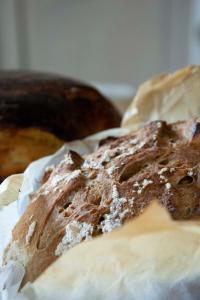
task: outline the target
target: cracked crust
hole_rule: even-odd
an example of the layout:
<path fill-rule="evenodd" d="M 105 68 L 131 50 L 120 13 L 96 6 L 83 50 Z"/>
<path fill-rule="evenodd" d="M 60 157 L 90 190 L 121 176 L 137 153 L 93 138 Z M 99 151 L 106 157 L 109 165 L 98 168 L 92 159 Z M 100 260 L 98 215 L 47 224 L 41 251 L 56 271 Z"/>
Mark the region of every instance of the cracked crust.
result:
<path fill-rule="evenodd" d="M 40 189 L 31 195 L 30 204 L 13 231 L 13 239 L 5 254 L 5 262 L 12 257 L 12 243 L 18 242 L 26 253 L 26 272 L 23 283 L 35 280 L 41 272 L 45 270 L 62 252 L 82 241 L 113 230 L 132 218 L 142 213 L 152 200 L 157 199 L 166 207 L 174 219 L 192 219 L 200 217 L 200 178 L 199 174 L 200 158 L 200 124 L 194 120 L 170 124 L 160 121 L 152 122 L 133 134 L 117 138 L 110 138 L 102 142 L 100 147 L 92 154 L 82 157 L 72 151 L 68 153 L 63 161 L 49 173 Z M 29 226 L 34 222 L 35 226 L 31 237 Z M 29 232 L 28 240 L 29 244 L 25 243 Z"/>

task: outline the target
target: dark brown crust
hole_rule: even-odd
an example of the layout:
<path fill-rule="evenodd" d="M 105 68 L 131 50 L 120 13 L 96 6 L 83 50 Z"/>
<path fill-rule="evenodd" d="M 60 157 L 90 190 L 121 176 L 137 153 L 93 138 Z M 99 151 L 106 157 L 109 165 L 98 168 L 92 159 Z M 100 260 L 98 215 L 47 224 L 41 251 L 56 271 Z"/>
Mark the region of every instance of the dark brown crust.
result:
<path fill-rule="evenodd" d="M 120 123 L 120 116 L 118 112 L 110 102 L 95 89 L 88 85 L 75 80 L 69 79 L 62 76 L 54 75 L 38 72 L 16 71 L 0 71 L 0 128 L 17 127 L 21 128 L 34 127 L 49 131 L 61 139 L 69 141 L 74 139 L 78 139 L 99 131 L 109 128 L 118 127 Z"/>
<path fill-rule="evenodd" d="M 114 226 L 111 230 L 115 228 L 115 222 L 118 218 L 121 224 L 142 213 L 152 200 L 157 199 L 166 207 L 174 219 L 194 219 L 200 217 L 200 138 L 199 131 L 200 123 L 192 120 L 185 122 L 179 122 L 169 125 L 164 122 L 153 122 L 147 125 L 136 133 L 116 139 L 108 139 L 96 152 L 83 158 L 73 152 L 68 154 L 73 161 L 72 165 L 68 159 L 63 160 L 53 171 L 44 185 L 31 196 L 31 202 L 13 231 L 13 241 L 19 241 L 20 245 L 25 249 L 29 258 L 23 283 L 29 280 L 33 281 L 48 265 L 56 259 L 55 250 L 65 234 L 65 227 L 73 221 L 84 222 L 93 226 L 93 237 L 107 231 L 105 226 L 106 214 L 113 217 Z M 25 240 L 31 220 L 36 222 L 37 226 L 29 245 L 25 245 Z M 66 183 L 65 176 L 79 170 L 78 176 Z M 54 182 L 58 175 L 63 176 L 63 180 Z M 112 215 L 112 208 L 117 215 Z"/>

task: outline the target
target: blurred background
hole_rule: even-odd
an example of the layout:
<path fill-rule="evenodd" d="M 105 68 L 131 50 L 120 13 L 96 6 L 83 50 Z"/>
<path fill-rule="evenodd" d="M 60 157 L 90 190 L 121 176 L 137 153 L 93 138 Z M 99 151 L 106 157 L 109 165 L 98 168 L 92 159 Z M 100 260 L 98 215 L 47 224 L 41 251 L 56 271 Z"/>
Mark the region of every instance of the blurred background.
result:
<path fill-rule="evenodd" d="M 0 0 L 0 68 L 14 68 L 33 69 L 57 72 L 87 81 L 106 83 L 124 83 L 136 86 L 149 77 L 158 73 L 171 71 L 190 63 L 200 63 L 200 0 L 194 0 Z"/>

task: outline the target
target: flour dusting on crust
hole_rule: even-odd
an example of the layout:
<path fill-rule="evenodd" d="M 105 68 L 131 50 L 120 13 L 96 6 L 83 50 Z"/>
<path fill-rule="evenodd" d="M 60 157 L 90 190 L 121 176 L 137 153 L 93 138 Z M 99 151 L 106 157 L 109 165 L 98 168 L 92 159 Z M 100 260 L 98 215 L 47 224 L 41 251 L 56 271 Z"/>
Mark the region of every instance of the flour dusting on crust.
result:
<path fill-rule="evenodd" d="M 91 238 L 93 231 L 93 227 L 92 225 L 85 222 L 79 222 L 74 220 L 67 225 L 65 229 L 65 234 L 61 241 L 57 246 L 56 250 L 55 251 L 55 256 L 59 256 L 63 254 L 64 252 L 77 244 L 78 244 L 83 240 L 88 240 Z"/>
<path fill-rule="evenodd" d="M 35 221 L 33 221 L 29 226 L 27 234 L 25 238 L 26 242 L 26 244 L 27 246 L 30 242 L 33 235 L 34 234 L 37 222 Z"/>

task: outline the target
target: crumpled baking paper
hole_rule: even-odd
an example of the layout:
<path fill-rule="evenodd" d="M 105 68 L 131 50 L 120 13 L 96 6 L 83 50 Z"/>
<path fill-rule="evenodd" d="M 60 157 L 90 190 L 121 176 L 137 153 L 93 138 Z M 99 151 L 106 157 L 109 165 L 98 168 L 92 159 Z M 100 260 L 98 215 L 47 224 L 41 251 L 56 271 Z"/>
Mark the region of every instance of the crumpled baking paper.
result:
<path fill-rule="evenodd" d="M 133 129 L 137 129 L 145 123 L 155 120 L 164 120 L 168 122 L 174 122 L 178 120 L 184 120 L 195 117 L 199 118 L 200 114 L 200 103 L 199 99 L 200 89 L 200 66 L 189 66 L 174 73 L 159 75 L 141 84 L 130 106 L 123 117 L 122 123 L 122 127 L 132 127 Z"/>
<path fill-rule="evenodd" d="M 1 292 L 0 299 L 2 300 L 11 299 L 9 300 L 15 299 L 16 296 L 22 280 L 24 275 L 24 269 L 22 265 L 16 262 L 10 262 L 9 264 L 0 269 L 0 288 Z"/>
<path fill-rule="evenodd" d="M 0 185 L 0 266 L 2 263 L 3 252 L 11 239 L 11 233 L 12 229 L 26 209 L 29 199 L 28 195 L 38 189 L 40 185 L 41 178 L 46 168 L 49 166 L 58 164 L 63 158 L 68 149 L 73 150 L 83 155 L 91 153 L 98 145 L 99 141 L 110 136 L 120 136 L 128 133 L 132 130 L 116 128 L 114 129 L 106 130 L 88 137 L 82 140 L 78 140 L 67 143 L 54 154 L 40 159 L 30 164 L 23 174 L 11 176 Z M 8 267 L 6 266 L 2 269 L 0 268 L 1 275 L 0 279 L 4 277 L 4 283 L 0 287 L 0 300 L 8 300 L 15 299 L 14 294 L 18 297 L 16 292 L 22 278 L 24 273 L 24 267 L 19 268 L 19 264 L 13 262 Z M 9 203 L 10 205 L 4 206 Z"/>
<path fill-rule="evenodd" d="M 19 186 L 20 188 L 23 180 L 23 174 L 18 174 L 16 175 L 12 175 L 5 179 L 1 185 L 0 186 L 0 208 L 12 202 L 18 198 L 19 190 Z M 7 192 L 9 189 L 9 195 Z"/>

